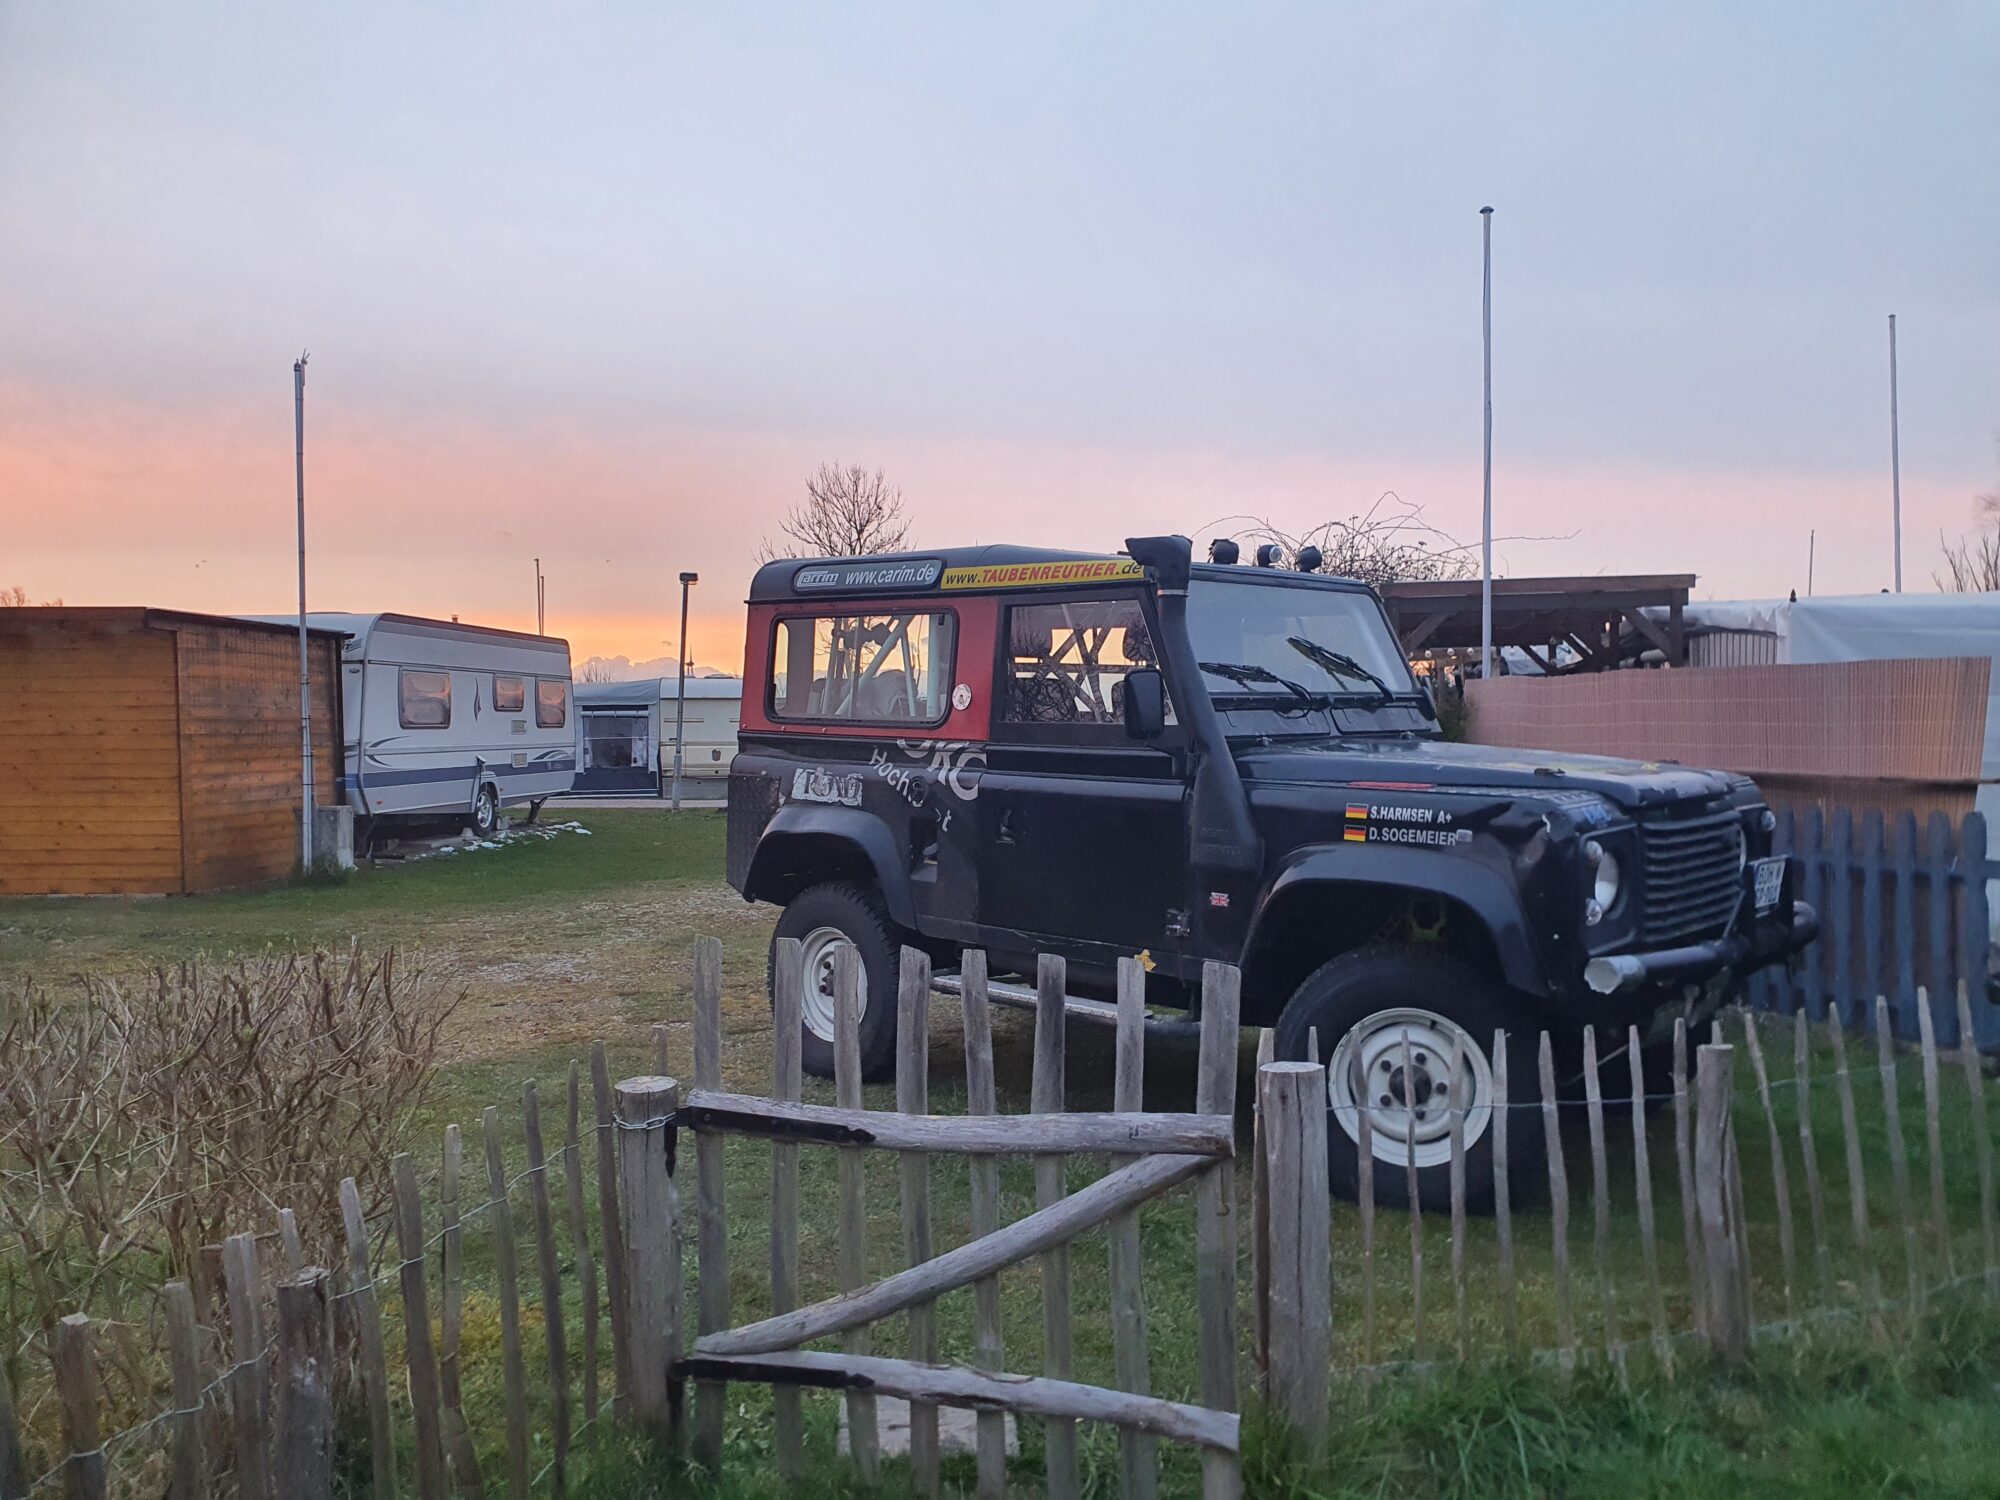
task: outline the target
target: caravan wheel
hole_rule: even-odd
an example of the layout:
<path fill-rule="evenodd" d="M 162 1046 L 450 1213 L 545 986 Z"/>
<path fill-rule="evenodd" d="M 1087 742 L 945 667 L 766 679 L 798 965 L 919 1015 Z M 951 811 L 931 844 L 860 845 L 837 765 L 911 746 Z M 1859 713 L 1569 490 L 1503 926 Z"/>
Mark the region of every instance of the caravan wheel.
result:
<path fill-rule="evenodd" d="M 475 800 L 472 817 L 472 829 L 481 838 L 489 837 L 497 827 L 499 812 L 497 791 L 490 782 L 481 785 Z"/>

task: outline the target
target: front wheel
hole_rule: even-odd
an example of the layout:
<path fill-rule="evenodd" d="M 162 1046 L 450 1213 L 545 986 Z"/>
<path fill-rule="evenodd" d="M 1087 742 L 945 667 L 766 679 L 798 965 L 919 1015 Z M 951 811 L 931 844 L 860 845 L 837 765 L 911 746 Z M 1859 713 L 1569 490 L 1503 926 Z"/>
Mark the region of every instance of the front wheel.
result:
<path fill-rule="evenodd" d="M 809 1075 L 831 1078 L 835 1073 L 836 962 L 843 949 L 853 949 L 860 963 L 862 1011 L 858 1035 L 862 1076 L 869 1083 L 894 1077 L 900 949 L 899 935 L 873 888 L 850 882 L 828 882 L 808 888 L 787 904 L 774 932 L 769 969 L 770 986 L 776 992 L 776 942 L 787 937 L 799 940 L 802 949 L 803 981 L 800 998 L 802 1067 Z"/>
<path fill-rule="evenodd" d="M 1304 1059 L 1310 1030 L 1316 1028 L 1328 1067 L 1329 1185 L 1336 1194 L 1358 1197 L 1363 1115 L 1372 1141 L 1373 1195 L 1377 1204 L 1408 1206 L 1410 1168 L 1414 1161 L 1419 1204 L 1426 1210 L 1449 1210 L 1452 1120 L 1461 1120 L 1467 1208 L 1484 1212 L 1492 1207 L 1496 1088 L 1495 1032 L 1504 1029 L 1508 1113 L 1505 1132 L 1512 1199 L 1532 1194 L 1543 1139 L 1534 1037 L 1502 990 L 1446 954 L 1383 947 L 1340 956 L 1315 971 L 1294 993 L 1280 1017 L 1276 1045 L 1280 1057 Z"/>

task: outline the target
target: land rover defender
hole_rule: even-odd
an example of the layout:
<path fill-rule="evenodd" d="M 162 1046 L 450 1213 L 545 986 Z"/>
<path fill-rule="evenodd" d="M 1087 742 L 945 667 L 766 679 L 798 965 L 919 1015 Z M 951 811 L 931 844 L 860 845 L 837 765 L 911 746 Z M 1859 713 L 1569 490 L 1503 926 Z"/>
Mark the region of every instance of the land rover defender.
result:
<path fill-rule="evenodd" d="M 1362 1112 L 1372 1128 L 1378 1194 L 1399 1202 L 1413 1142 L 1422 1201 L 1446 1201 L 1450 1109 L 1462 1109 L 1471 1197 L 1490 1191 L 1495 1034 L 1505 1030 L 1510 1103 L 1540 1099 L 1535 1039 L 1544 1027 L 1558 1037 L 1563 1078 L 1577 1078 L 1586 1022 L 1618 1057 L 1633 1024 L 1650 1050 L 1669 1038 L 1674 1017 L 1701 1022 L 1751 969 L 1782 960 L 1813 937 L 1817 923 L 1771 843 L 1774 819 L 1749 779 L 1715 771 L 1446 742 L 1376 596 L 1363 585 L 1306 570 L 1193 560 L 1185 537 L 1135 539 L 1116 557 L 992 546 L 906 555 L 767 563 L 751 584 L 741 737 L 728 788 L 728 880 L 747 899 L 782 906 L 776 934 L 803 943 L 802 1044 L 806 1068 L 831 1073 L 834 956 L 851 944 L 863 967 L 863 1070 L 879 1078 L 894 1067 L 898 947 L 927 949 L 942 974 L 966 947 L 984 948 L 993 974 L 1033 974 L 1036 953 L 1061 954 L 1076 997 L 1110 994 L 1119 959 L 1137 957 L 1147 971 L 1149 1005 L 1196 1010 L 1206 960 L 1239 966 L 1243 1023 L 1276 1028 L 1279 1056 L 1302 1059 L 1314 1030 L 1328 1062 L 1332 1188 L 1354 1189 Z M 1540 1149 L 1539 1110 L 1521 1109 L 1506 1136 L 1524 1174 Z"/>

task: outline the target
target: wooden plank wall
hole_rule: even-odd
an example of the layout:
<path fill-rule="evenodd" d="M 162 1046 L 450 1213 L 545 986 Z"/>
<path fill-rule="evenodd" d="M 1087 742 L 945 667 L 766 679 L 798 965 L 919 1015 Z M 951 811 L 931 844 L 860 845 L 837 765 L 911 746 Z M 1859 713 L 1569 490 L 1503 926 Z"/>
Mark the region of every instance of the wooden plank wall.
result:
<path fill-rule="evenodd" d="M 174 641 L 170 635 L 146 629 L 143 611 L 94 612 L 88 617 L 27 609 L 0 610 L 0 894 L 164 892 L 182 889 L 181 828 Z"/>
<path fill-rule="evenodd" d="M 296 864 L 299 789 L 298 662 L 296 635 L 281 631 L 220 623 L 176 621 L 180 726 L 181 808 L 185 855 L 185 889 L 192 893 L 284 877 Z M 334 713 L 338 674 L 337 641 L 315 636 L 312 652 L 316 800 L 322 806 L 334 803 L 339 740 Z"/>

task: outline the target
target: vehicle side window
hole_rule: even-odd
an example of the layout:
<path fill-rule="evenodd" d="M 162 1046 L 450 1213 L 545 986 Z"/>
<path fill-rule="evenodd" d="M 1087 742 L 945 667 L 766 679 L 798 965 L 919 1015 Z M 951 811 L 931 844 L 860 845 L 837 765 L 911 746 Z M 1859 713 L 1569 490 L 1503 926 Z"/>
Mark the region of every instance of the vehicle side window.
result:
<path fill-rule="evenodd" d="M 955 617 L 948 612 L 910 613 L 785 618 L 779 621 L 776 633 L 770 703 L 773 718 L 926 725 L 942 722 L 949 709 L 955 637 Z"/>
<path fill-rule="evenodd" d="M 562 728 L 566 725 L 569 684 L 563 680 L 538 679 L 536 683 L 536 723 L 540 728 Z"/>
<path fill-rule="evenodd" d="M 399 717 L 402 728 L 445 728 L 451 723 L 451 680 L 449 672 L 401 669 L 399 673 Z"/>
<path fill-rule="evenodd" d="M 525 679 L 519 676 L 496 675 L 493 680 L 493 705 L 496 712 L 505 713 L 519 713 L 525 709 Z"/>
<path fill-rule="evenodd" d="M 1124 676 L 1135 668 L 1158 666 L 1150 632 L 1137 599 L 1114 599 L 1012 606 L 1007 611 L 1006 679 L 999 709 L 1002 720 L 1018 723 L 1105 725 L 1122 725 Z"/>

